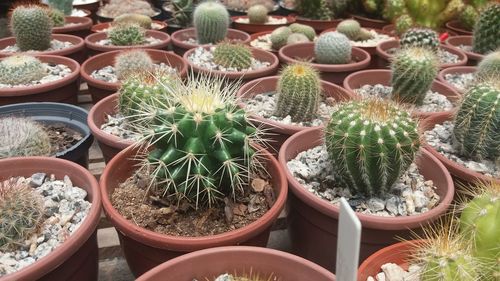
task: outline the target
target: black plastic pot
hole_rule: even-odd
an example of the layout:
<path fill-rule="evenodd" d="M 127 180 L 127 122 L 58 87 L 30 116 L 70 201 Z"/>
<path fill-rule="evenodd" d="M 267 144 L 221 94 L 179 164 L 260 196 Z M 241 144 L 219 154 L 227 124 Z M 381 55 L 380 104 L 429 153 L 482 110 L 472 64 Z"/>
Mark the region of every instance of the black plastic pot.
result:
<path fill-rule="evenodd" d="M 11 115 L 13 116 L 28 117 L 36 121 L 47 124 L 48 123 L 61 123 L 74 130 L 82 134 L 83 138 L 76 144 L 67 150 L 57 153 L 55 157 L 68 160 L 76 163 L 88 169 L 88 163 L 89 149 L 93 142 L 93 137 L 87 124 L 87 118 L 88 112 L 82 108 L 72 105 L 59 103 L 43 102 L 34 102 L 32 103 L 22 103 L 10 105 L 0 106 L 0 116 Z"/>

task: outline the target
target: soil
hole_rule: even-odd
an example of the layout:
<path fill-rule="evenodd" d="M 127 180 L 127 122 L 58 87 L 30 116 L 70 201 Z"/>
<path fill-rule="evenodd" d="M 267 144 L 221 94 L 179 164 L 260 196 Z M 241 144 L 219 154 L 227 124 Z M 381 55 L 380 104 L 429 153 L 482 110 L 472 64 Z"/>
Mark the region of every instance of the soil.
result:
<path fill-rule="evenodd" d="M 43 124 L 43 125 L 47 132 L 49 136 L 51 143 L 52 150 L 51 155 L 54 155 L 58 153 L 66 150 L 70 148 L 79 142 L 84 136 L 79 132 L 70 128 L 63 124 L 59 123 L 52 123 L 50 124 Z"/>

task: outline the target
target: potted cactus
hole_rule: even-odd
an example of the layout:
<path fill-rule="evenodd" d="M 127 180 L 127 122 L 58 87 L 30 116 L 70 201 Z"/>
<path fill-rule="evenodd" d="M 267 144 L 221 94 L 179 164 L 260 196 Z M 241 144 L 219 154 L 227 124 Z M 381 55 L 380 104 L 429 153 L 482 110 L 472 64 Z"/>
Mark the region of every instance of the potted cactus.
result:
<path fill-rule="evenodd" d="M 195 0 L 172 0 L 174 1 L 166 2 L 162 7 L 163 11 L 168 15 L 171 15 L 171 18 L 167 19 L 166 23 L 168 24 L 167 31 L 170 34 L 181 29 L 191 27 L 192 25 L 192 13 L 195 5 L 199 1 Z"/>
<path fill-rule="evenodd" d="M 235 16 L 231 17 L 232 25 L 235 29 L 247 32 L 250 34 L 267 31 L 271 31 L 279 27 L 283 26 L 287 26 L 295 22 L 295 17 L 291 16 L 269 15 L 268 16 L 269 10 L 265 5 L 257 4 L 250 7 L 247 11 L 247 15 L 241 16 Z"/>
<path fill-rule="evenodd" d="M 473 0 L 468 2 L 463 8 L 461 12 L 459 13 L 457 18 L 449 21 L 445 24 L 446 28 L 457 33 L 459 35 L 464 35 L 471 36 L 474 26 L 478 19 L 481 12 L 487 5 L 489 1 L 483 0 Z"/>
<path fill-rule="evenodd" d="M 68 34 L 84 38 L 90 33 L 90 29 L 92 25 L 92 19 L 85 17 L 80 17 L 66 16 L 62 11 L 53 8 L 49 8 L 48 13 L 51 19 L 53 24 L 52 33 L 61 34 Z"/>
<path fill-rule="evenodd" d="M 91 27 L 91 31 L 94 33 L 102 32 L 106 32 L 114 23 L 126 23 L 126 22 L 139 24 L 141 26 L 146 29 L 150 29 L 165 32 L 167 28 L 167 24 L 164 22 L 156 20 L 153 20 L 148 16 L 140 14 L 130 14 L 124 14 L 117 17 L 111 22 L 105 22 L 99 23 Z"/>
<path fill-rule="evenodd" d="M 291 25 L 277 28 L 275 30 L 256 33 L 251 35 L 250 46 L 272 52 L 277 55 L 280 48 L 286 45 L 294 44 L 304 42 L 310 42 L 314 41 L 316 37 L 316 33 L 314 29 L 307 25 L 296 23 L 292 23 Z"/>
<path fill-rule="evenodd" d="M 296 6 L 295 8 L 299 15 L 295 22 L 307 25 L 312 27 L 319 33 L 329 28 L 334 27 L 342 20 L 336 18 L 336 16 L 340 16 L 347 7 L 347 1 L 335 1 L 329 2 L 325 0 L 300 0 L 295 2 Z M 333 8 L 330 4 L 335 5 Z"/>

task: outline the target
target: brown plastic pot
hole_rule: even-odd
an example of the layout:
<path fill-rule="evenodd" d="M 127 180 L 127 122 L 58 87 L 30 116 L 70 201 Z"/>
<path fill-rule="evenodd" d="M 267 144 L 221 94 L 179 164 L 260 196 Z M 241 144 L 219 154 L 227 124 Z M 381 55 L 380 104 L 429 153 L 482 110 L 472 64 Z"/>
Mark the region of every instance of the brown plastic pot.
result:
<path fill-rule="evenodd" d="M 355 96 L 360 97 L 354 90 L 366 85 L 373 85 L 380 84 L 386 86 L 390 86 L 391 84 L 392 70 L 387 70 L 378 69 L 376 70 L 364 70 L 353 73 L 346 78 L 343 84 L 345 89 Z M 460 94 L 451 87 L 435 79 L 431 86 L 431 90 L 447 97 L 449 101 L 456 105 L 461 99 Z M 438 115 L 453 111 L 455 107 L 449 111 L 431 112 L 427 112 L 413 111 L 412 115 L 420 119 L 428 118 L 435 115 Z"/>
<path fill-rule="evenodd" d="M 246 32 L 250 34 L 266 31 L 272 31 L 278 27 L 287 26 L 295 22 L 295 17 L 291 16 L 269 15 L 270 16 L 274 18 L 283 19 L 283 18 L 287 19 L 287 22 L 283 24 L 266 24 L 244 23 L 240 23 L 236 21 L 241 18 L 248 19 L 248 16 L 235 16 L 231 17 L 232 21 L 232 27 L 235 29 L 240 30 Z"/>
<path fill-rule="evenodd" d="M 96 70 L 114 64 L 116 56 L 122 52 L 122 50 L 117 50 L 96 55 L 90 58 L 83 63 L 81 67 L 81 75 L 83 80 L 87 83 L 89 92 L 91 93 L 93 103 L 96 103 L 100 100 L 118 91 L 120 87 L 121 83 L 111 83 L 96 79 L 91 76 L 91 73 Z M 163 62 L 172 67 L 176 68 L 177 72 L 180 77 L 186 77 L 188 66 L 183 58 L 171 52 L 161 50 L 145 49 L 145 50 L 155 62 Z"/>
<path fill-rule="evenodd" d="M 112 22 L 102 22 L 104 23 L 99 23 L 92 26 L 91 28 L 91 32 L 93 33 L 106 32 L 109 27 L 111 26 Z M 152 30 L 158 30 L 156 31 L 166 32 L 167 28 L 167 23 L 166 23 L 162 21 L 153 20 L 152 22 L 162 27 L 158 28 L 154 28 L 153 26 Z"/>
<path fill-rule="evenodd" d="M 4 281 L 23 280 L 38 280 L 42 281 L 65 280 L 80 281 L 97 280 L 98 274 L 98 250 L 96 234 L 101 212 L 101 197 L 98 184 L 94 176 L 84 168 L 70 161 L 48 157 L 23 157 L 19 158 L 9 158 L 0 160 L 0 181 L 13 177 L 21 176 L 28 177 L 37 172 L 55 175 L 57 179 L 62 179 L 65 175 L 69 176 L 74 185 L 87 191 L 87 199 L 92 205 L 89 213 L 80 226 L 66 241 L 44 257 L 32 264 L 14 273 L 3 276 L 0 280 Z"/>
<path fill-rule="evenodd" d="M 472 46 L 472 36 L 467 36 L 463 35 L 465 36 L 453 36 L 448 38 L 445 42 L 446 45 L 452 46 L 456 48 L 457 50 L 459 45 L 465 45 Z M 467 55 L 468 59 L 468 65 L 472 66 L 476 66 L 480 60 L 484 59 L 484 55 L 476 53 L 475 52 L 462 50 L 460 49 L 461 51 Z"/>
<path fill-rule="evenodd" d="M 473 66 L 458 66 L 454 67 L 451 67 L 441 70 L 438 75 L 438 79 L 443 83 L 452 88 L 457 92 L 463 94 L 462 90 L 459 89 L 454 86 L 448 82 L 444 77 L 448 74 L 457 74 L 475 73 L 477 69 L 477 67 Z"/>
<path fill-rule="evenodd" d="M 103 198 L 103 206 L 108 219 L 118 231 L 121 247 L 128 264 L 135 277 L 140 275 L 160 264 L 175 257 L 198 250 L 222 246 L 242 245 L 266 247 L 271 228 L 284 206 L 287 195 L 287 185 L 285 176 L 281 167 L 275 158 L 267 150 L 262 150 L 266 170 L 271 177 L 270 181 L 275 191 L 276 201 L 269 211 L 256 221 L 241 228 L 221 234 L 202 237 L 183 237 L 160 234 L 140 227 L 120 215 L 110 202 L 110 196 L 118 185 L 126 180 L 137 169 L 135 165 L 139 163 L 138 159 L 134 159 L 138 149 L 132 146 L 118 153 L 106 166 L 100 180 L 101 190 Z"/>
<path fill-rule="evenodd" d="M 64 42 L 72 42 L 73 46 L 60 50 L 49 51 L 33 52 L 33 54 L 38 55 L 51 55 L 62 56 L 70 58 L 78 62 L 78 63 L 82 63 L 86 60 L 85 44 L 83 39 L 79 37 L 73 35 L 63 34 L 52 34 L 52 38 Z M 15 37 L 7 37 L 9 38 L 0 39 L 0 50 L 13 45 L 17 43 Z M 12 55 L 13 53 L 0 51 L 0 58 Z"/>
<path fill-rule="evenodd" d="M 384 20 L 378 19 L 374 19 L 359 15 L 351 15 L 354 19 L 358 21 L 362 27 L 369 28 L 379 29 L 381 30 L 384 26 L 388 25 L 388 22 Z"/>
<path fill-rule="evenodd" d="M 79 17 L 65 16 L 65 25 L 60 27 L 55 27 L 52 29 L 52 33 L 59 34 L 66 34 L 73 35 L 79 37 L 83 39 L 90 34 L 90 29 L 92 26 L 92 20 L 87 17 Z"/>
<path fill-rule="evenodd" d="M 186 43 L 185 40 L 192 38 L 196 39 L 196 33 L 195 28 L 185 28 L 172 33 L 172 43 L 174 52 L 182 56 L 190 49 L 192 49 L 201 46 L 200 44 L 196 44 Z M 231 41 L 238 41 L 245 44 L 250 41 L 250 35 L 247 33 L 239 30 L 233 29 L 228 29 L 226 38 Z"/>
<path fill-rule="evenodd" d="M 35 57 L 46 63 L 63 64 L 67 66 L 71 69 L 71 73 L 61 79 L 42 84 L 28 86 L 9 88 L 0 88 L 0 105 L 7 105 L 16 103 L 33 102 L 56 102 L 73 104 L 77 104 L 77 96 L 79 88 L 80 65 L 75 60 L 61 56 L 47 55 L 35 55 Z"/>
<path fill-rule="evenodd" d="M 307 63 L 319 71 L 322 79 L 341 86 L 343 81 L 349 74 L 358 70 L 364 69 L 370 65 L 371 57 L 369 53 L 357 47 L 352 47 L 352 57 L 353 63 L 345 64 L 323 64 L 311 62 Z M 306 61 L 311 61 L 314 57 L 314 42 L 308 42 L 306 43 L 301 43 L 284 46 L 279 51 L 279 57 L 282 62 L 287 64 Z"/>
<path fill-rule="evenodd" d="M 445 166 L 456 181 L 467 185 L 476 183 L 479 181 L 485 182 L 489 182 L 493 181 L 497 184 L 500 184 L 500 179 L 495 179 L 473 171 L 445 157 L 429 144 L 425 144 L 424 149 L 428 151 L 435 157 Z M 420 123 L 420 128 L 422 132 L 430 130 L 434 128 L 436 124 L 441 124 L 447 121 L 451 121 L 454 119 L 454 115 L 451 112 L 446 114 L 440 115 L 429 118 Z"/>
<path fill-rule="evenodd" d="M 313 128 L 286 124 L 264 118 L 256 114 L 251 114 L 251 121 L 258 127 L 264 127 L 269 134 L 267 138 L 270 147 L 265 147 L 271 152 L 277 156 L 278 153 L 283 143 L 292 135 L 303 130 Z M 247 83 L 240 88 L 237 94 L 238 99 L 247 99 L 263 93 L 276 92 L 279 76 L 272 76 L 253 80 Z M 321 81 L 322 94 L 323 99 L 330 97 L 339 102 L 348 100 L 353 98 L 353 95 L 343 88 L 337 85 L 325 81 Z M 245 103 L 241 101 L 239 102 L 240 107 L 245 108 Z"/>
<path fill-rule="evenodd" d="M 251 271 L 265 278 L 270 275 L 275 276 L 280 280 L 295 281 L 313 280 L 316 281 L 336 281 L 335 276 L 327 270 L 309 261 L 291 254 L 271 249 L 255 247 L 237 246 L 230 246 L 203 250 L 187 254 L 164 263 L 149 271 L 137 279 L 137 281 L 163 281 L 168 280 L 183 281 L 202 280 L 228 272 L 231 273 L 235 272 L 243 274 Z"/>
<path fill-rule="evenodd" d="M 101 45 L 97 44 L 96 42 L 107 38 L 107 33 L 105 32 L 94 33 L 89 35 L 85 38 L 85 44 L 87 47 L 88 51 L 91 56 L 101 53 L 118 50 L 133 49 L 154 49 L 163 50 L 167 48 L 170 43 L 171 39 L 169 35 L 163 32 L 152 30 L 146 30 L 146 37 L 153 37 L 162 40 L 158 43 L 139 45 L 127 46 L 123 46 Z"/>
<path fill-rule="evenodd" d="M 299 153 L 323 143 L 323 131 L 319 129 L 312 129 L 302 131 L 290 137 L 282 146 L 279 156 L 279 161 L 285 171 L 290 189 L 290 206 L 288 220 L 293 252 L 330 270 L 334 269 L 336 262 L 336 251 L 325 251 L 325 245 L 332 249 L 337 248 L 337 236 L 339 212 L 339 208 L 311 193 L 295 179 L 288 169 L 287 162 L 295 157 Z M 452 201 L 454 193 L 454 186 L 450 174 L 439 160 L 426 150 L 422 150 L 415 162 L 426 180 L 432 180 L 437 187 L 436 192 L 441 197 L 441 202 L 434 208 L 423 214 L 401 217 L 385 217 L 356 213 L 357 217 L 360 219 L 362 227 L 361 245 L 359 258 L 361 262 L 370 255 L 380 249 L 396 242 L 400 238 L 409 239 L 412 232 L 421 232 L 421 226 L 433 221 L 446 212 L 448 207 Z"/>
<path fill-rule="evenodd" d="M 316 33 L 320 33 L 325 30 L 327 29 L 336 27 L 343 19 L 323 20 L 314 20 L 301 17 L 297 17 L 296 20 L 297 23 L 304 24 L 312 27 L 315 29 Z"/>
<path fill-rule="evenodd" d="M 197 49 L 190 49 L 186 51 L 184 55 L 184 59 L 188 64 L 193 72 L 199 74 L 213 75 L 217 76 L 218 75 L 223 76 L 229 80 L 249 80 L 267 76 L 275 74 L 277 72 L 279 61 L 276 55 L 275 55 L 270 52 L 255 48 L 250 47 L 254 59 L 264 62 L 268 62 L 271 64 L 269 66 L 259 69 L 246 71 L 228 72 L 217 70 L 212 70 L 198 66 L 193 63 L 189 60 L 189 56 Z M 203 48 L 210 49 L 213 45 L 204 45 Z"/>
<path fill-rule="evenodd" d="M 451 20 L 445 24 L 446 28 L 454 32 L 458 35 L 463 35 L 472 36 L 472 31 L 468 30 L 465 29 L 461 24 L 459 20 Z"/>
<path fill-rule="evenodd" d="M 118 93 L 106 97 L 95 104 L 91 109 L 88 115 L 87 123 L 101 150 L 106 164 L 120 151 L 133 144 L 133 141 L 125 140 L 111 134 L 105 132 L 100 128 L 106 121 L 107 116 L 116 114 L 118 107 Z"/>

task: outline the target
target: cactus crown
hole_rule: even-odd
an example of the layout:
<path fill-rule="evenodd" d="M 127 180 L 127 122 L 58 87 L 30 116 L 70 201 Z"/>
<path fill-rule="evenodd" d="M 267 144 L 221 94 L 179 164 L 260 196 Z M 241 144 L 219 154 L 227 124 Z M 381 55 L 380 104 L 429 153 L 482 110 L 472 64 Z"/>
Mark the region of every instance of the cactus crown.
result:
<path fill-rule="evenodd" d="M 193 14 L 193 22 L 196 32 L 197 39 L 200 44 L 214 44 L 223 40 L 226 36 L 230 23 L 230 17 L 228 12 L 224 5 L 214 1 L 205 1 L 196 7 Z"/>
<path fill-rule="evenodd" d="M 52 21 L 44 8 L 36 5 L 19 5 L 12 12 L 10 25 L 12 29 L 12 32 L 16 39 L 16 43 L 22 52 L 23 51 L 35 50 L 42 51 L 47 50 L 50 46 L 52 27 Z"/>
<path fill-rule="evenodd" d="M 116 24 L 111 27 L 107 32 L 108 37 L 113 45 L 118 46 L 127 46 L 140 45 L 145 42 L 146 30 L 138 25 L 136 24 L 126 23 L 124 24 Z"/>
<path fill-rule="evenodd" d="M 315 42 L 314 49 L 315 58 L 318 63 L 327 64 L 345 64 L 351 62 L 351 57 L 352 47 L 350 42 L 348 38 L 344 35 L 340 33 L 336 32 L 328 32 L 319 36 L 318 40 Z"/>
<path fill-rule="evenodd" d="M 496 77 L 500 77 L 500 49 L 496 50 L 498 51 L 492 52 L 490 53 L 483 58 L 479 63 L 477 67 L 478 67 L 476 74 L 476 77 L 481 79 L 482 78 L 486 78 L 495 76 Z"/>
<path fill-rule="evenodd" d="M 48 9 L 47 12 L 51 20 L 54 27 L 59 27 L 64 26 L 65 22 L 65 16 L 63 12 L 57 9 Z"/>
<path fill-rule="evenodd" d="M 333 113 L 326 129 L 325 140 L 327 149 L 333 164 L 336 175 L 351 192 L 368 196 L 383 195 L 390 191 L 392 186 L 407 169 L 413 161 L 420 146 L 420 141 L 417 122 L 412 119 L 405 109 L 388 100 L 370 99 L 347 102 Z"/>
<path fill-rule="evenodd" d="M 152 19 L 148 16 L 140 14 L 122 14 L 114 19 L 113 21 L 120 24 L 127 23 L 136 24 L 145 29 L 151 29 L 152 21 Z"/>
<path fill-rule="evenodd" d="M 395 30 L 397 34 L 401 36 L 403 34 L 416 24 L 414 23 L 413 19 L 409 15 L 405 14 L 400 16 L 395 20 Z"/>
<path fill-rule="evenodd" d="M 42 223 L 44 207 L 42 197 L 37 193 L 26 183 L 18 182 L 17 179 L 12 179 L 0 183 L 0 250 L 5 251 L 11 250 L 17 245 L 23 245 L 38 229 Z"/>
<path fill-rule="evenodd" d="M 0 146 L 0 159 L 4 158 L 20 156 L 48 156 L 51 152 L 51 145 L 49 137 L 43 127 L 30 119 L 9 117 L 0 118 L 0 142 L 3 146 Z"/>
<path fill-rule="evenodd" d="M 500 3 L 494 3 L 489 6 L 483 10 L 478 19 L 474 27 L 473 34 L 473 44 L 472 48 L 474 52 L 478 53 L 483 54 L 493 51 L 500 46 L 500 30 L 499 26 L 500 18 Z"/>
<path fill-rule="evenodd" d="M 127 76 L 137 72 L 145 72 L 153 70 L 154 65 L 153 61 L 149 55 L 146 51 L 137 49 L 138 50 L 127 50 L 122 52 L 116 56 L 114 65 L 116 74 L 119 80 L 124 80 Z"/>
<path fill-rule="evenodd" d="M 12 55 L 0 61 L 0 83 L 4 84 L 15 85 L 21 85 L 28 84 L 34 81 L 39 80 L 48 74 L 46 68 L 41 61 L 34 57 L 22 54 L 15 54 L 17 55 Z"/>
<path fill-rule="evenodd" d="M 268 20 L 268 9 L 263 5 L 254 5 L 247 10 L 247 15 L 249 19 L 249 22 L 255 24 L 263 24 L 267 22 Z"/>
<path fill-rule="evenodd" d="M 425 47 L 429 48 L 433 50 L 437 50 L 439 46 L 440 42 L 438 34 L 434 30 L 425 28 L 411 28 L 402 35 L 400 42 L 402 48 L 411 47 Z"/>
<path fill-rule="evenodd" d="M 213 53 L 213 61 L 217 64 L 222 66 L 226 68 L 234 68 L 238 70 L 243 70 L 247 69 L 251 66 L 252 62 L 252 53 L 250 48 L 246 45 L 239 43 L 233 43 L 225 41 L 216 45 L 215 49 Z"/>

